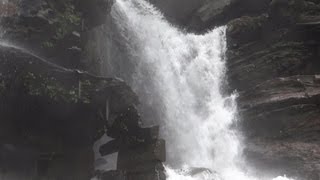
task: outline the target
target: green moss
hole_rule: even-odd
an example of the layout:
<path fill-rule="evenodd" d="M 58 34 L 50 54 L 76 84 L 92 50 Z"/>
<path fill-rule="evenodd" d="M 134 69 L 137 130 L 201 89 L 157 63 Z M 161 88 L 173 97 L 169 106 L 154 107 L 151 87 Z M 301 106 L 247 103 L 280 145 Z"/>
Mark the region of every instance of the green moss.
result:
<path fill-rule="evenodd" d="M 72 1 L 66 1 L 64 5 L 65 6 L 62 11 L 58 11 L 57 9 L 58 14 L 57 17 L 57 21 L 55 25 L 56 27 L 56 32 L 54 38 L 57 40 L 63 39 L 67 34 L 71 33 L 74 29 L 74 27 L 79 26 L 81 22 L 81 13 L 77 11 L 76 10 L 74 6 Z"/>
<path fill-rule="evenodd" d="M 42 47 L 47 48 L 53 48 L 55 46 L 53 42 L 49 41 L 44 42 L 42 43 Z"/>
<path fill-rule="evenodd" d="M 91 102 L 90 97 L 91 96 L 89 91 L 88 90 L 92 88 L 95 85 L 89 80 L 82 80 L 80 81 L 81 87 L 81 100 L 85 103 L 89 103 Z"/>
<path fill-rule="evenodd" d="M 24 85 L 26 88 L 29 95 L 36 96 L 41 96 L 50 98 L 50 99 L 58 102 L 77 103 L 81 102 L 83 103 L 87 103 L 91 102 L 86 99 L 84 100 L 80 97 L 78 97 L 78 87 L 73 86 L 69 87 L 68 87 L 60 82 L 55 78 L 53 77 L 49 77 L 41 75 L 35 75 L 34 73 L 28 72 L 24 77 Z"/>
<path fill-rule="evenodd" d="M 74 1 L 72 0 L 66 0 L 61 2 L 49 1 L 50 10 L 51 8 L 54 13 L 55 13 L 55 17 L 53 22 L 52 27 L 54 27 L 53 32 L 54 33 L 52 38 L 46 41 L 42 44 L 42 47 L 47 48 L 51 48 L 55 47 L 58 42 L 63 39 L 74 31 L 78 30 L 81 23 L 81 20 L 82 16 L 81 12 L 76 9 L 74 5 Z"/>

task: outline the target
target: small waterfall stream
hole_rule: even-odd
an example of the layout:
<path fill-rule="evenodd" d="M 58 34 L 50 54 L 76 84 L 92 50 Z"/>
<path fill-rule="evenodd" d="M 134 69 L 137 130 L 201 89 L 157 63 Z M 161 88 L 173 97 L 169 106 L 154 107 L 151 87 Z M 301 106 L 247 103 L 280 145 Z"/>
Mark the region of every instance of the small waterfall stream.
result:
<path fill-rule="evenodd" d="M 245 165 L 241 157 L 242 147 L 240 135 L 231 127 L 237 120 L 236 95 L 224 96 L 222 87 L 226 70 L 224 55 L 226 50 L 225 27 L 218 28 L 201 35 L 186 33 L 168 23 L 160 12 L 145 0 L 117 0 L 112 11 L 112 16 L 116 23 L 117 31 L 120 35 L 124 50 L 128 55 L 133 73 L 128 71 L 121 72 L 124 79 L 128 81 L 141 98 L 142 104 L 142 111 L 146 119 L 153 118 L 159 120 L 162 125 L 162 136 L 167 140 L 167 149 L 168 163 L 167 172 L 169 180 L 190 179 L 209 180 L 213 179 L 230 180 L 253 180 L 260 179 L 247 175 Z M 195 168 L 209 168 L 200 177 L 192 177 L 174 169 L 188 169 Z M 288 179 L 279 176 L 277 180 Z"/>

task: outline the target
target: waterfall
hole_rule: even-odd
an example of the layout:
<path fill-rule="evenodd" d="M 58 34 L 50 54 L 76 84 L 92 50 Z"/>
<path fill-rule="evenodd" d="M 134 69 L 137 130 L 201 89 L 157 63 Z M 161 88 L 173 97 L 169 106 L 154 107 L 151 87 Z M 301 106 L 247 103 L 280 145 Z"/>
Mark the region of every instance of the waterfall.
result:
<path fill-rule="evenodd" d="M 161 136 L 167 141 L 167 151 L 168 163 L 167 172 L 169 180 L 190 179 L 252 180 L 257 179 L 246 174 L 244 169 L 245 165 L 242 161 L 241 156 L 242 146 L 239 133 L 231 127 L 237 122 L 236 94 L 225 96 L 222 87 L 224 83 L 226 69 L 224 56 L 226 49 L 225 27 L 216 28 L 202 35 L 198 35 L 185 32 L 167 22 L 161 13 L 153 6 L 145 0 L 117 0 L 112 10 L 112 16 L 115 22 L 117 31 L 120 35 L 124 50 L 128 56 L 128 62 L 133 70 L 120 72 L 124 79 L 129 82 L 133 89 L 140 96 L 142 103 L 141 109 L 145 118 L 156 120 L 162 124 Z M 208 168 L 207 173 L 198 178 L 187 175 L 172 169 L 188 169 L 195 168 Z"/>
<path fill-rule="evenodd" d="M 233 123 L 235 111 L 234 96 L 228 97 L 223 97 L 220 91 L 225 69 L 223 57 L 225 49 L 225 27 L 216 29 L 204 35 L 185 34 L 166 22 L 161 14 L 145 1 L 118 1 L 116 5 L 118 14 L 113 14 L 118 20 L 119 29 L 126 39 L 131 61 L 134 61 L 135 72 L 132 76 L 133 82 L 131 82 L 134 90 L 141 94 L 143 106 L 157 106 L 161 112 L 159 113 L 164 124 L 162 134 L 168 143 L 168 160 L 181 167 L 185 165 L 193 167 L 223 168 L 233 166 L 240 147 L 235 134 L 229 127 Z"/>

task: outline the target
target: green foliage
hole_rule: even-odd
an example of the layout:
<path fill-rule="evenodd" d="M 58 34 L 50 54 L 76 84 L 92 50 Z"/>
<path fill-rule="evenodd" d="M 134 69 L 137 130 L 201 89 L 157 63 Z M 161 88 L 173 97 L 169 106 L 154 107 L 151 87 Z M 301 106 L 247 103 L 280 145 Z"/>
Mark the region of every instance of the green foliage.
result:
<path fill-rule="evenodd" d="M 88 89 L 90 89 L 93 87 L 93 83 L 89 80 L 81 80 L 81 100 L 85 103 L 90 103 L 90 92 L 89 94 Z"/>
<path fill-rule="evenodd" d="M 80 97 L 78 97 L 78 87 L 67 87 L 60 82 L 56 79 L 57 78 L 44 76 L 40 74 L 41 75 L 35 75 L 34 73 L 28 72 L 24 77 L 24 85 L 27 89 L 28 93 L 33 96 L 42 96 L 47 97 L 55 101 L 62 102 L 73 103 L 84 102 L 82 103 L 87 103 L 91 102 L 87 99 L 84 99 L 84 100 Z"/>
<path fill-rule="evenodd" d="M 53 48 L 54 47 L 54 43 L 50 41 L 47 41 L 42 43 L 42 47 L 47 48 Z"/>
<path fill-rule="evenodd" d="M 66 0 L 64 1 L 59 2 L 53 1 L 48 1 L 48 4 L 52 10 L 55 15 L 55 17 L 52 26 L 55 28 L 53 29 L 54 33 L 52 39 L 42 43 L 42 47 L 47 48 L 51 48 L 55 47 L 56 43 L 61 40 L 65 38 L 66 36 L 74 31 L 76 31 L 79 26 L 80 27 L 82 14 L 75 8 L 73 0 Z"/>
<path fill-rule="evenodd" d="M 58 40 L 63 39 L 65 36 L 73 31 L 75 26 L 79 26 L 81 21 L 81 16 L 80 12 L 77 12 L 72 2 L 71 1 L 67 1 L 65 4 L 65 6 L 64 11 L 60 12 L 58 12 L 56 27 L 56 34 L 54 38 Z"/>

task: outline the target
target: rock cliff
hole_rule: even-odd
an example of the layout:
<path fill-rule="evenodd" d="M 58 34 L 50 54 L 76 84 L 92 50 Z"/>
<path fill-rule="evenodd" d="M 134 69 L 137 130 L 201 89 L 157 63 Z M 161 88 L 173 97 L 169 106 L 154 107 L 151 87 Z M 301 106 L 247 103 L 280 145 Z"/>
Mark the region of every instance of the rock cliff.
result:
<path fill-rule="evenodd" d="M 94 157 L 92 147 L 95 141 L 109 130 L 109 135 L 115 139 L 103 145 L 99 150 L 102 155 L 118 152 L 117 170 L 95 173 L 101 179 L 164 179 L 162 162 L 165 161 L 165 142 L 158 138 L 158 126 L 146 128 L 141 126 L 141 119 L 134 107 L 138 102 L 137 97 L 125 83 L 115 78 L 104 78 L 99 75 L 117 74 L 119 68 L 129 69 L 130 65 L 125 63 L 127 56 L 119 49 L 114 49 L 113 44 L 119 43 L 116 35 L 112 33 L 113 23 L 109 16 L 113 0 L 96 0 L 92 1 L 84 0 L 74 1 L 8 0 L 0 5 L 0 13 L 2 28 L 0 35 L 2 42 L 8 41 L 12 44 L 0 43 L 0 176 L 17 178 L 26 177 L 73 179 L 88 179 L 92 177 Z M 189 31 L 201 33 L 220 25 L 227 25 L 227 36 L 228 46 L 227 57 L 229 92 L 237 90 L 239 94 L 238 105 L 241 119 L 239 126 L 244 134 L 246 147 L 244 154 L 251 167 L 257 167 L 255 174 L 271 176 L 285 174 L 308 180 L 318 180 L 320 176 L 320 60 L 320 2 L 316 0 L 179 0 L 171 1 L 149 0 L 161 9 L 169 20 Z M 125 117 L 129 114 L 133 118 L 133 124 L 128 123 Z M 109 67 L 109 61 L 116 60 L 117 67 Z M 105 57 L 108 61 L 103 61 L 98 57 Z M 76 69 L 88 70 L 91 74 Z"/>
<path fill-rule="evenodd" d="M 319 100 L 320 88 L 319 80 L 320 68 L 319 60 L 320 56 L 320 2 L 315 0 L 266 0 L 252 1 L 248 0 L 242 1 L 217 1 L 206 2 L 192 15 L 190 22 L 186 25 L 191 31 L 202 32 L 219 25 L 227 25 L 227 36 L 228 46 L 227 55 L 228 77 L 230 91 L 238 90 L 239 96 L 238 102 L 241 120 L 240 126 L 246 138 L 245 143 L 247 148 L 243 151 L 248 161 L 253 167 L 264 170 L 264 175 L 270 175 L 285 174 L 309 180 L 315 180 L 320 178 L 319 160 L 320 98 Z"/>
<path fill-rule="evenodd" d="M 101 179 L 119 178 L 144 179 L 165 179 L 164 170 L 162 164 L 165 160 L 165 141 L 159 138 L 159 126 L 142 127 L 141 119 L 136 107 L 139 102 L 137 96 L 127 84 L 118 78 L 108 78 L 101 76 L 100 69 L 94 69 L 89 60 L 91 54 L 87 48 L 95 49 L 91 46 L 90 32 L 106 23 L 113 1 L 109 0 L 51 1 L 34 0 L 30 1 L 22 1 L 8 0 L 0 4 L 0 21 L 1 25 L 0 52 L 0 179 L 34 179 L 87 180 L 95 176 Z M 99 147 L 102 157 L 111 153 L 119 152 L 116 170 L 105 172 L 95 172 L 94 143 L 106 134 L 114 139 Z M 85 72 L 89 70 L 92 74 Z"/>
<path fill-rule="evenodd" d="M 93 170 L 93 143 L 104 133 L 106 100 L 110 103 L 109 116 L 117 116 L 128 107 L 138 103 L 137 97 L 125 83 L 116 79 L 98 77 L 76 70 L 68 69 L 49 63 L 38 57 L 24 50 L 3 43 L 0 47 L 1 54 L 0 59 L 0 80 L 1 84 L 0 97 L 1 101 L 0 110 L 1 123 L 0 138 L 1 146 L 0 151 L 1 175 L 9 179 L 15 177 L 21 179 L 38 178 L 90 179 Z"/>

